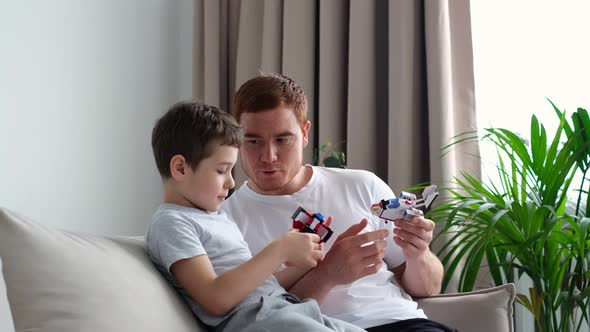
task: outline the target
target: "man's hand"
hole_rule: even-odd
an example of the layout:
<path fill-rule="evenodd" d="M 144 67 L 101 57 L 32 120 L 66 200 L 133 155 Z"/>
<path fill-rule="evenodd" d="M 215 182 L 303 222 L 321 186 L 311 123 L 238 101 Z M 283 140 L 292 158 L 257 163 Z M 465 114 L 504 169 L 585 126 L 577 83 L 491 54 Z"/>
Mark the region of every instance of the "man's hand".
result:
<path fill-rule="evenodd" d="M 331 248 L 326 254 L 323 261 L 317 267 L 334 285 L 349 284 L 367 275 L 375 273 L 380 269 L 383 263 L 384 249 L 386 245 L 385 239 L 390 233 L 386 230 L 380 230 L 359 234 L 366 226 L 368 222 L 366 218 L 359 223 L 353 225 L 340 235 L 335 241 Z"/>
<path fill-rule="evenodd" d="M 328 292 L 336 285 L 349 284 L 367 275 L 375 273 L 380 269 L 383 263 L 384 249 L 386 245 L 385 239 L 390 233 L 386 230 L 380 230 L 359 234 L 366 226 L 368 221 L 364 219 L 359 223 L 353 225 L 340 235 L 336 240 L 321 262 L 292 287 L 288 290 L 302 298 L 314 298 L 320 303 Z"/>
<path fill-rule="evenodd" d="M 434 222 L 428 219 L 415 217 L 409 220 L 396 220 L 393 239 L 395 243 L 401 247 L 403 254 L 406 259 L 405 264 L 393 269 L 394 272 L 404 288 L 410 295 L 417 296 L 429 296 L 439 294 L 444 270 L 440 261 L 430 250 L 429 245 L 433 238 Z"/>
<path fill-rule="evenodd" d="M 414 217 L 409 220 L 400 219 L 395 221 L 394 225 L 397 227 L 393 230 L 394 234 L 393 241 L 402 248 L 404 257 L 408 260 L 418 258 L 428 252 L 430 243 L 433 238 L 433 232 L 435 225 L 432 220 L 416 217 Z"/>

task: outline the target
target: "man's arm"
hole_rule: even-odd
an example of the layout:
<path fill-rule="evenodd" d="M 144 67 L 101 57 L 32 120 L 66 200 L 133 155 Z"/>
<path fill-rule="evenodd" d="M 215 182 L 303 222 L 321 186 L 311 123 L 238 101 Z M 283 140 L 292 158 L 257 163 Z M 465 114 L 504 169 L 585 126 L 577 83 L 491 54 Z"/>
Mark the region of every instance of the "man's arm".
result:
<path fill-rule="evenodd" d="M 229 311 L 250 294 L 271 275 L 279 265 L 284 263 L 305 268 L 314 267 L 323 256 L 319 243 L 319 236 L 312 234 L 289 232 L 280 239 L 273 242 L 251 259 L 237 267 L 220 275 L 216 274 L 208 256 L 203 255 L 177 261 L 170 268 L 171 272 L 190 296 L 212 315 L 221 316 Z"/>
<path fill-rule="evenodd" d="M 360 278 L 377 272 L 383 264 L 384 249 L 386 244 L 385 238 L 389 235 L 387 230 L 381 230 L 358 234 L 367 224 L 367 220 L 363 219 L 360 223 L 353 225 L 338 237 L 331 248 L 326 254 L 324 258 L 316 267 L 311 270 L 289 289 L 289 292 L 297 295 L 301 298 L 313 298 L 321 303 L 327 294 L 334 286 L 351 283 Z M 369 241 L 374 243 L 366 245 Z"/>
<path fill-rule="evenodd" d="M 395 220 L 394 240 L 402 249 L 406 262 L 398 267 L 392 269 L 402 286 L 409 295 L 422 297 L 439 294 L 441 287 L 444 270 L 440 260 L 429 250 L 429 245 L 433 238 L 434 222 L 427 219 L 415 217 L 409 220 Z"/>
<path fill-rule="evenodd" d="M 280 271 L 274 272 L 273 274 L 281 286 L 286 289 L 289 289 L 309 271 L 309 269 L 302 269 L 294 266 L 290 266 Z"/>

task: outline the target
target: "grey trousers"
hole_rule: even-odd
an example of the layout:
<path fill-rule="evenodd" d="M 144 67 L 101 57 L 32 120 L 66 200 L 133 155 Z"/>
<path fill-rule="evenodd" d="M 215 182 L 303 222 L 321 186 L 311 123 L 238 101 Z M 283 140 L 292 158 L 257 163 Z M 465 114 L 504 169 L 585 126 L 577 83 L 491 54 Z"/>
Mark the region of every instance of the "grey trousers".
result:
<path fill-rule="evenodd" d="M 320 309 L 316 301 L 311 298 L 300 303 L 291 303 L 281 297 L 273 296 L 263 296 L 258 303 L 252 303 L 245 306 L 236 311 L 221 324 L 215 328 L 215 331 L 231 332 L 238 331 L 246 332 L 263 331 L 295 332 L 324 331 L 359 332 L 366 331 L 358 327 L 340 320 L 334 319 L 321 314 Z"/>

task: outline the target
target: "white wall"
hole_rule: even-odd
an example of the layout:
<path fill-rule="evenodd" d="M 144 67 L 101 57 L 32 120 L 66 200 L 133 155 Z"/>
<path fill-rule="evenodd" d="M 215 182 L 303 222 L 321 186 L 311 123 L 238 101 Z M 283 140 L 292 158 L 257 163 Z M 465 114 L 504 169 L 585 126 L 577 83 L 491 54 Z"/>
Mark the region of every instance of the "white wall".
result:
<path fill-rule="evenodd" d="M 191 0 L 51 0 L 0 0 L 0 206 L 11 209 L 49 226 L 90 233 L 136 235 L 143 234 L 160 199 L 160 182 L 151 152 L 150 139 L 153 123 L 173 102 L 191 97 L 192 81 L 192 50 L 193 4 Z"/>

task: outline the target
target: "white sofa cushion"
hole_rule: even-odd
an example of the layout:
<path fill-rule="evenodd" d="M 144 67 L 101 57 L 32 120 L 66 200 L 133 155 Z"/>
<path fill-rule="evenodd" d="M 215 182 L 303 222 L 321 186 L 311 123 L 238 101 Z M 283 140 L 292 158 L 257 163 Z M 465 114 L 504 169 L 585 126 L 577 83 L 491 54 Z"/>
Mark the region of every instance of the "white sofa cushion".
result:
<path fill-rule="evenodd" d="M 500 286 L 463 293 L 449 293 L 421 299 L 417 300 L 418 306 L 424 310 L 430 319 L 444 323 L 455 328 L 460 331 L 496 332 L 501 331 L 510 332 L 514 332 L 513 319 L 513 305 L 516 293 L 515 287 L 514 283 L 511 283 Z"/>
<path fill-rule="evenodd" d="M 6 288 L 3 276 L 2 269 L 2 260 L 0 256 L 0 331 L 14 332 L 14 326 L 12 317 L 10 309 L 6 292 Z"/>
<path fill-rule="evenodd" d="M 4 262 L 4 273 L 16 331 L 72 332 L 77 331 L 165 331 L 192 332 L 204 329 L 177 294 L 158 273 L 145 253 L 143 238 L 110 238 L 69 233 L 45 227 L 5 209 L 0 209 L 0 255 Z"/>

